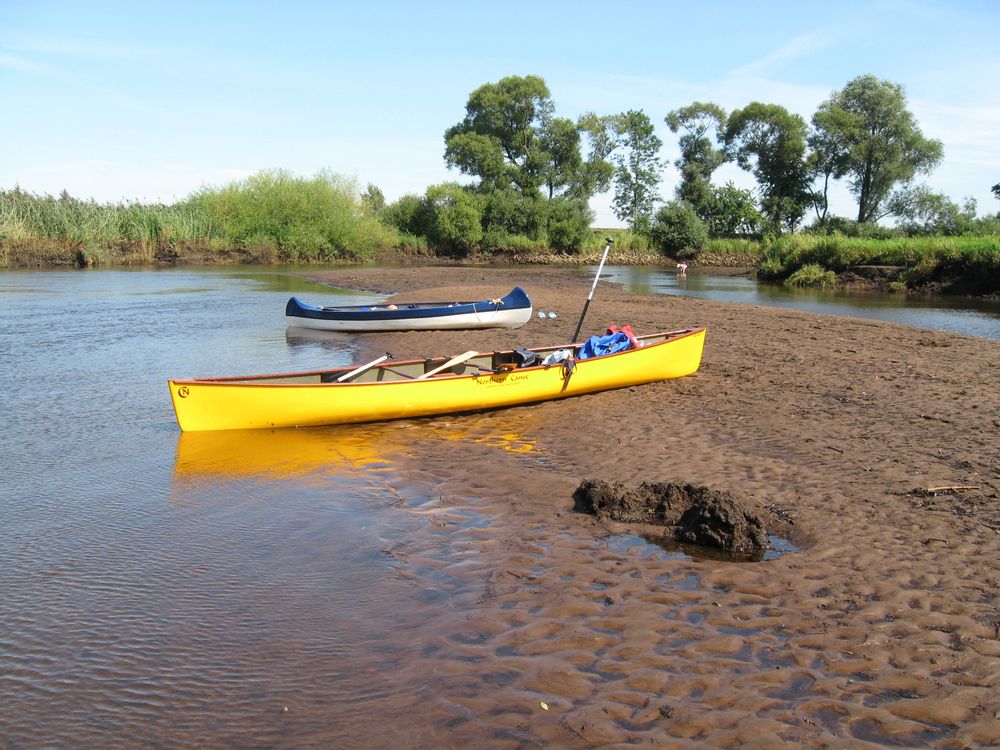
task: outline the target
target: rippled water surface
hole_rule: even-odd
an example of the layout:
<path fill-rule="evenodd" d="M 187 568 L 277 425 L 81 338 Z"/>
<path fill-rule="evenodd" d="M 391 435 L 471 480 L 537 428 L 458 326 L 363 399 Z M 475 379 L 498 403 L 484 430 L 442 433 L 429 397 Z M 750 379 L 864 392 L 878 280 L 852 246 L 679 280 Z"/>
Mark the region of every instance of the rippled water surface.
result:
<path fill-rule="evenodd" d="M 427 680 L 441 679 L 424 659 L 455 650 L 442 639 L 482 595 L 482 572 L 467 570 L 484 540 L 500 539 L 511 524 L 471 504 L 448 508 L 431 475 L 421 480 L 422 453 L 461 443 L 544 463 L 499 414 L 452 424 L 446 420 L 310 430 L 184 434 L 176 429 L 165 378 L 274 372 L 337 366 L 355 361 L 349 336 L 302 337 L 284 326 L 283 305 L 291 292 L 314 302 L 359 302 L 373 298 L 320 287 L 281 271 L 206 269 L 0 273 L 0 411 L 3 429 L 0 479 L 0 747 L 296 747 L 419 746 L 407 730 L 434 711 L 453 718 L 462 708 L 433 700 L 441 691 L 422 689 Z M 507 680 L 500 672 L 480 676 L 486 686 Z M 450 689 L 470 696 L 460 672 Z M 454 725 L 450 717 L 436 725 L 444 732 Z"/>
<path fill-rule="evenodd" d="M 789 288 L 775 284 L 765 284 L 740 276 L 723 276 L 693 272 L 680 277 L 674 268 L 624 267 L 605 267 L 602 277 L 621 283 L 628 289 L 637 293 L 694 296 L 718 301 L 786 307 L 824 314 L 880 320 L 916 327 L 935 329 L 996 340 L 1000 340 L 1000 302 L 958 297 L 923 297 L 900 294 L 874 294 L 839 290 L 822 291 Z"/>
<path fill-rule="evenodd" d="M 350 442 L 314 432 L 312 442 L 291 453 L 281 437 L 259 445 L 230 440 L 206 450 L 194 440 L 184 444 L 174 421 L 165 384 L 167 375 L 228 374 L 253 370 L 281 371 L 345 364 L 353 360 L 348 338 L 297 339 L 287 334 L 282 309 L 290 292 L 307 293 L 310 300 L 357 300 L 280 274 L 175 270 L 14 273 L 0 275 L 0 373 L 4 435 L 0 466 L 0 747 L 98 747 L 126 737 L 143 744 L 172 735 L 166 746 L 189 746 L 211 722 L 225 715 L 238 730 L 220 727 L 209 734 L 217 740 L 271 724 L 286 705 L 354 703 L 394 688 L 379 676 L 391 655 L 358 648 L 401 619 L 379 609 L 385 600 L 396 610 L 407 593 L 393 594 L 385 538 L 399 539 L 408 521 L 389 507 L 377 463 L 378 431 L 354 430 Z"/>

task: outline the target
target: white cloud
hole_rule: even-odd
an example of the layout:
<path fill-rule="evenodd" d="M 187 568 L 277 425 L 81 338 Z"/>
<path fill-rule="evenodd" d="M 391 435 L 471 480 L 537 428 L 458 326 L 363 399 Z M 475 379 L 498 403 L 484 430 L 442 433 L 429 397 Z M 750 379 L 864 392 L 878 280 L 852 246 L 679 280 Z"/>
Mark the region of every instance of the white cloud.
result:
<path fill-rule="evenodd" d="M 104 41 L 52 36 L 16 35 L 18 36 L 7 36 L 3 41 L 3 46 L 9 49 L 34 55 L 61 56 L 96 59 L 133 59 L 149 55 L 149 48 L 108 43 Z"/>
<path fill-rule="evenodd" d="M 825 29 L 824 31 L 798 35 L 775 50 L 730 72 L 730 76 L 734 78 L 752 77 L 777 67 L 781 64 L 815 54 L 832 46 L 835 40 L 834 35 Z"/>
<path fill-rule="evenodd" d="M 23 57 L 0 52 L 0 67 L 26 72 L 35 71 L 42 71 L 46 69 L 45 66 Z"/>

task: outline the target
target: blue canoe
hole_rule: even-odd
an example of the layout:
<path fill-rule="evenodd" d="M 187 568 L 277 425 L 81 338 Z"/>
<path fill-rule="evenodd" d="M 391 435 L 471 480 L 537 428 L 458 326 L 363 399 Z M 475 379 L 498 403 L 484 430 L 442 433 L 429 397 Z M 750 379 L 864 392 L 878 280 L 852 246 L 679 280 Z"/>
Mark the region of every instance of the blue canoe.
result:
<path fill-rule="evenodd" d="M 532 304 L 526 292 L 521 287 L 516 287 L 503 297 L 470 302 L 431 302 L 352 306 L 316 306 L 307 304 L 293 297 L 287 301 L 285 315 L 289 326 L 330 331 L 353 332 L 494 328 L 519 328 L 529 321 L 532 314 Z"/>

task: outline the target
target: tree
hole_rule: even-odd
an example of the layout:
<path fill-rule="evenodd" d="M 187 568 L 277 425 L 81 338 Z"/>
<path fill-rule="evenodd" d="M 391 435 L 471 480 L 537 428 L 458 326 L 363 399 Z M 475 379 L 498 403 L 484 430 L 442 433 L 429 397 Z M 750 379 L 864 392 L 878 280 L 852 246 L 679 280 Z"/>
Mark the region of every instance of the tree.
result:
<path fill-rule="evenodd" d="M 757 180 L 761 193 L 761 208 L 773 232 L 780 233 L 782 229 L 794 230 L 801 219 L 811 198 L 807 165 L 805 159 L 807 129 L 803 119 L 778 105 L 754 102 L 744 108 L 733 112 L 728 119 L 724 138 L 728 154 L 744 169 L 752 172 Z"/>
<path fill-rule="evenodd" d="M 547 190 L 547 197 L 551 199 L 573 187 L 579 178 L 583 162 L 580 151 L 580 134 L 573 122 L 565 118 L 551 118 L 539 133 L 539 141 L 546 165 L 545 172 L 545 186 Z"/>
<path fill-rule="evenodd" d="M 992 186 L 991 190 L 995 197 L 999 200 L 1000 200 L 1000 183 L 997 184 L 993 186 Z"/>
<path fill-rule="evenodd" d="M 976 218 L 976 201 L 970 197 L 961 208 L 945 195 L 933 192 L 925 185 L 919 186 L 908 186 L 894 194 L 887 203 L 888 208 L 892 214 L 900 219 L 902 228 L 910 235 L 957 235 L 968 229 Z"/>
<path fill-rule="evenodd" d="M 713 139 L 709 137 L 710 131 L 715 131 L 715 140 L 719 140 L 724 131 L 727 118 L 724 110 L 712 102 L 695 102 L 688 106 L 671 111 L 664 120 L 673 133 L 685 131 L 679 140 L 681 155 L 674 163 L 681 174 L 681 181 L 676 190 L 677 197 L 690 203 L 704 219 L 710 201 L 712 173 L 727 160 L 726 151 L 713 145 Z"/>
<path fill-rule="evenodd" d="M 608 158 L 617 146 L 615 130 L 615 116 L 601 116 L 588 112 L 578 117 L 577 128 L 581 134 L 585 135 L 589 145 L 589 153 L 580 170 L 575 188 L 568 193 L 573 197 L 586 199 L 596 194 L 605 192 L 611 188 L 614 168 Z"/>
<path fill-rule="evenodd" d="M 479 177 L 486 189 L 514 186 L 522 192 L 539 191 L 546 178 L 549 159 L 539 132 L 548 127 L 554 107 L 548 88 L 543 79 L 537 76 L 511 76 L 494 83 L 485 84 L 474 91 L 467 101 L 465 118 L 445 132 L 445 158 L 449 167 L 457 167 L 462 173 Z"/>
<path fill-rule="evenodd" d="M 618 148 L 613 154 L 615 191 L 613 206 L 616 216 L 623 221 L 627 221 L 633 231 L 642 231 L 648 228 L 653 206 L 658 197 L 657 188 L 659 182 L 661 164 L 657 155 L 663 144 L 655 132 L 649 117 L 642 111 L 631 110 L 614 118 L 614 126 Z"/>
<path fill-rule="evenodd" d="M 731 181 L 721 187 L 712 187 L 706 213 L 702 218 L 708 226 L 710 234 L 714 236 L 737 236 L 758 235 L 765 222 L 757 208 L 755 199 L 751 190 L 737 188 Z"/>
<path fill-rule="evenodd" d="M 858 223 L 873 222 L 886 215 L 883 207 L 896 184 L 909 182 L 916 174 L 929 172 L 940 163 L 943 153 L 941 142 L 923 136 L 912 114 L 907 109 L 903 87 L 870 75 L 856 77 L 822 104 L 811 119 L 818 138 L 823 139 L 842 174 L 850 177 L 849 187 L 858 200 Z"/>
<path fill-rule="evenodd" d="M 591 195 L 586 190 L 596 182 L 588 172 L 580 152 L 580 131 L 571 120 L 554 117 L 554 105 L 545 81 L 537 76 L 512 76 L 479 87 L 468 98 L 464 120 L 445 131 L 445 159 L 448 165 L 481 180 L 475 189 L 485 197 L 500 193 L 503 199 L 486 208 L 484 228 L 493 238 L 497 233 L 522 234 L 537 238 L 545 227 L 547 216 L 544 200 L 564 196 L 584 200 Z M 502 226 L 493 225 L 492 216 L 502 217 Z M 515 213 L 505 209 L 515 204 L 521 209 Z"/>
<path fill-rule="evenodd" d="M 825 130 L 813 129 L 806 138 L 810 150 L 807 159 L 808 171 L 814 180 L 821 181 L 821 188 L 813 193 L 812 203 L 815 211 L 818 225 L 822 226 L 827 222 L 829 213 L 829 189 L 831 179 L 841 179 L 847 172 L 849 166 L 846 153 L 839 146 L 836 140 Z"/>

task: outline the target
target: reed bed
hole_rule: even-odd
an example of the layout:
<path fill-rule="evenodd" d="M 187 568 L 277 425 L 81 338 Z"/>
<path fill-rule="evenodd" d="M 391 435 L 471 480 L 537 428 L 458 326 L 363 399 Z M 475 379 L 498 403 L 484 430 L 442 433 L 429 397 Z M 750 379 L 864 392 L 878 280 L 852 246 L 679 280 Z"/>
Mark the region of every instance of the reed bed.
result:
<path fill-rule="evenodd" d="M 180 250 L 197 250 L 202 257 L 227 256 L 234 250 L 241 260 L 272 262 L 298 262 L 365 259 L 378 250 L 395 247 L 399 239 L 396 232 L 363 210 L 354 182 L 326 172 L 306 180 L 282 171 L 267 171 L 221 188 L 206 188 L 177 204 L 105 204 L 75 199 L 64 192 L 61 196 L 37 195 L 16 189 L 0 192 L 0 264 L 6 266 L 79 265 L 83 266 L 147 264 L 177 259 Z"/>

